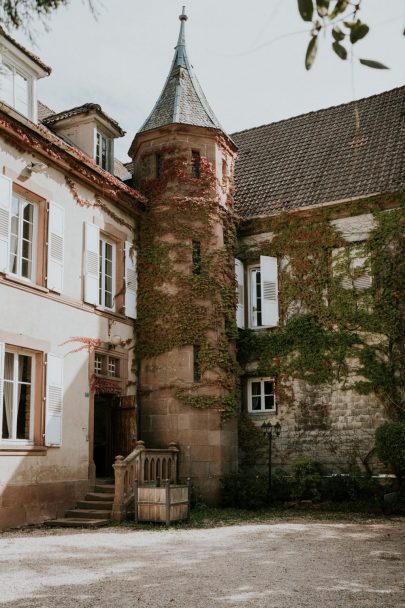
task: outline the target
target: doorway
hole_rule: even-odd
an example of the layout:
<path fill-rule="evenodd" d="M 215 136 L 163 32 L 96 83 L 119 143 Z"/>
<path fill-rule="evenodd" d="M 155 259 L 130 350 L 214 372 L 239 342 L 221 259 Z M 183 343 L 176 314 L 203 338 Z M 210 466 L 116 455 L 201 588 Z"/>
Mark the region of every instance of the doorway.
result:
<path fill-rule="evenodd" d="M 94 448 L 93 455 L 97 478 L 108 478 L 113 476 L 114 449 L 113 442 L 114 433 L 113 424 L 114 396 L 107 394 L 96 394 L 94 404 Z"/>

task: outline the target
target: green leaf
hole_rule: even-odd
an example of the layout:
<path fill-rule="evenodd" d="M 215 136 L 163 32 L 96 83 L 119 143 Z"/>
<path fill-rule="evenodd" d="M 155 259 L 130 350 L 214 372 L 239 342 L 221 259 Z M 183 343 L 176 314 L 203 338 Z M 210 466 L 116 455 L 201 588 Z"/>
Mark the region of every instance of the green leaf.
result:
<path fill-rule="evenodd" d="M 335 41 L 332 45 L 332 47 L 335 52 L 342 60 L 346 60 L 347 58 L 347 50 L 337 41 Z"/>
<path fill-rule="evenodd" d="M 371 68 L 378 69 L 390 69 L 389 67 L 377 61 L 366 59 L 361 59 L 359 60 L 361 64 Z"/>
<path fill-rule="evenodd" d="M 307 70 L 311 69 L 313 63 L 316 56 L 317 48 L 317 36 L 312 36 L 308 46 L 305 58 L 305 66 Z"/>
<path fill-rule="evenodd" d="M 330 16 L 331 19 L 333 19 L 345 11 L 349 3 L 349 0 L 338 0 Z"/>
<path fill-rule="evenodd" d="M 350 36 L 350 40 L 352 44 L 356 43 L 359 40 L 363 38 L 368 34 L 369 30 L 369 26 L 364 23 L 360 22 L 362 21 L 357 21 L 355 26 L 351 29 Z"/>
<path fill-rule="evenodd" d="M 335 26 L 332 31 L 332 35 L 334 39 L 335 40 L 339 42 L 343 40 L 345 37 L 345 33 L 341 31 L 339 27 Z"/>
<path fill-rule="evenodd" d="M 313 1 L 311 0 L 297 0 L 298 2 L 298 9 L 303 20 L 306 21 L 312 21 L 313 14 L 314 10 Z"/>
<path fill-rule="evenodd" d="M 317 10 L 319 16 L 324 17 L 328 14 L 328 10 L 330 2 L 330 0 L 316 0 Z"/>
<path fill-rule="evenodd" d="M 349 22 L 345 21 L 343 22 L 346 27 L 350 29 L 354 28 L 356 26 L 356 22 Z"/>

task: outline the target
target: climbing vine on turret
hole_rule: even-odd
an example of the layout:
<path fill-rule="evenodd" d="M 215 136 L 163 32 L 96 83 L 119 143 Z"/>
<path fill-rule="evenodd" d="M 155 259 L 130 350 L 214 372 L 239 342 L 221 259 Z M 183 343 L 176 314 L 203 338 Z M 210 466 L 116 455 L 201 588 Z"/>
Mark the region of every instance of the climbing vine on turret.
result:
<path fill-rule="evenodd" d="M 164 159 L 158 178 L 145 179 L 138 184 L 150 201 L 150 206 L 142 221 L 140 232 L 140 249 L 138 259 L 138 273 L 139 287 L 137 328 L 138 332 L 137 352 L 140 360 L 147 360 L 183 347 L 198 345 L 201 382 L 190 383 L 177 381 L 171 384 L 177 399 L 188 405 L 199 408 L 214 408 L 221 412 L 224 419 L 237 411 L 239 400 L 236 389 L 237 366 L 234 343 L 237 336 L 234 313 L 236 304 L 234 269 L 235 225 L 231 191 L 223 201 L 221 186 L 217 180 L 212 166 L 206 159 L 201 158 L 198 177 L 193 177 L 185 149 L 167 146 L 159 151 Z M 142 158 L 140 164 L 147 175 L 149 164 L 154 163 L 154 152 Z M 193 243 L 198 243 L 198 267 L 193 260 Z"/>

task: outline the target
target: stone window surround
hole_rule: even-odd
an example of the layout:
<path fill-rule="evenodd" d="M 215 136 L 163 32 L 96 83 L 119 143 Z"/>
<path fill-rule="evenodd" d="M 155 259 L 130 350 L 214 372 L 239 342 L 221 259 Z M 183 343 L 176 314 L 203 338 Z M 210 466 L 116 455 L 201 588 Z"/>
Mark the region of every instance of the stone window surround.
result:
<path fill-rule="evenodd" d="M 275 379 L 271 377 L 262 377 L 258 376 L 256 377 L 250 377 L 246 379 L 247 406 L 247 410 L 250 415 L 277 414 L 277 406 L 275 392 Z M 252 410 L 252 382 L 261 383 L 261 390 L 260 395 L 263 401 L 264 395 L 264 382 L 271 382 L 273 391 L 270 395 L 273 395 L 273 401 L 274 401 L 272 409 L 264 409 L 264 401 L 260 410 Z"/>
<path fill-rule="evenodd" d="M 5 343 L 6 352 L 15 352 L 33 357 L 34 363 L 34 372 L 32 382 L 34 387 L 32 403 L 33 423 L 32 440 L 28 441 L 18 440 L 19 441 L 5 440 L 0 440 L 0 455 L 46 455 L 47 449 L 44 444 L 44 435 L 45 383 L 44 379 L 45 371 L 45 355 L 44 351 L 34 350 L 31 346 L 35 346 L 34 341 L 20 336 L 16 343 L 8 341 L 10 334 L 5 334 L 4 338 L 8 339 Z M 28 346 L 24 346 L 25 342 L 28 342 Z M 3 339 L 1 332 L 0 333 L 0 339 Z"/>

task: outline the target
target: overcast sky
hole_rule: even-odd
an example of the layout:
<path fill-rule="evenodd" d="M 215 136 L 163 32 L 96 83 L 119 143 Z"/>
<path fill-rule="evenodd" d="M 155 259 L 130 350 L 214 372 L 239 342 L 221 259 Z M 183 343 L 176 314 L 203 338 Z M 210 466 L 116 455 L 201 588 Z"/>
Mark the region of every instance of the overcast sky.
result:
<path fill-rule="evenodd" d="M 354 63 L 353 72 L 350 61 L 340 61 L 330 49 L 330 42 L 323 40 L 313 69 L 308 73 L 303 66 L 309 27 L 299 17 L 296 0 L 186 0 L 186 11 L 189 17 L 186 27 L 188 54 L 203 89 L 219 120 L 229 133 L 378 93 L 405 84 L 405 0 L 363 0 L 362 20 L 370 24 L 371 30 L 366 39 L 356 43 L 355 50 L 359 57 L 376 59 L 390 66 L 390 70 L 373 70 Z M 126 137 L 116 141 L 116 151 L 119 158 L 127 161 L 127 151 L 134 135 L 150 112 L 161 90 L 170 67 L 178 34 L 182 0 L 96 0 L 99 16 L 95 21 L 84 0 L 71 0 L 70 7 L 59 9 L 49 22 L 50 31 L 35 25 L 35 49 L 20 31 L 12 34 L 21 42 L 30 48 L 53 68 L 53 74 L 39 82 L 39 98 L 58 112 L 86 102 L 96 102 L 127 131 Z"/>

